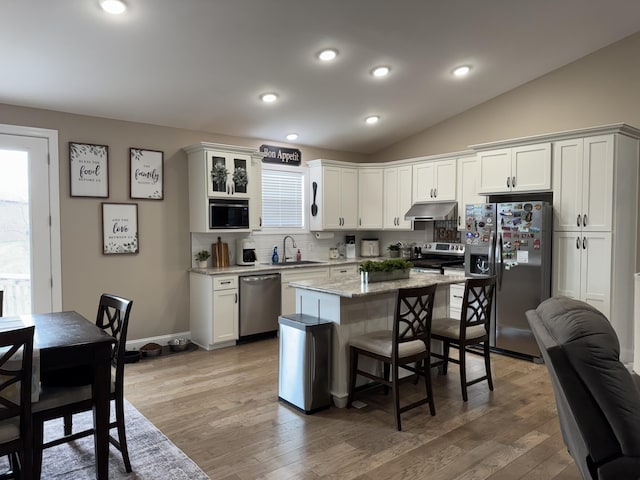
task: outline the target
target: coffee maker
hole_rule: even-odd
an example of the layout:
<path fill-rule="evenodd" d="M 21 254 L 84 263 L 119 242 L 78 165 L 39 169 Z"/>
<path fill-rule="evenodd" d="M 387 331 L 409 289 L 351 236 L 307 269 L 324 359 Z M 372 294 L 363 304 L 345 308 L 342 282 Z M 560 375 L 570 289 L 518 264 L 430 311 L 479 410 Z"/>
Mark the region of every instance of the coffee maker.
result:
<path fill-rule="evenodd" d="M 236 239 L 236 261 L 237 265 L 246 266 L 253 266 L 257 260 L 255 243 L 253 240 L 246 238 Z"/>
<path fill-rule="evenodd" d="M 345 237 L 346 249 L 346 255 L 345 255 L 347 259 L 355 259 L 356 257 L 356 239 L 355 235 L 346 235 Z"/>

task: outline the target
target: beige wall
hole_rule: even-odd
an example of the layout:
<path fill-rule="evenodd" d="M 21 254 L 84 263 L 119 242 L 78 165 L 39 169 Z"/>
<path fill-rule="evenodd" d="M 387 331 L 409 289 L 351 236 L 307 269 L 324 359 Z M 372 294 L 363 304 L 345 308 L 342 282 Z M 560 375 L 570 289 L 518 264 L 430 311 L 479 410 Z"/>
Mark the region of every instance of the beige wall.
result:
<path fill-rule="evenodd" d="M 103 292 L 118 294 L 134 300 L 129 335 L 130 340 L 188 331 L 189 298 L 187 269 L 192 265 L 188 215 L 187 160 L 182 147 L 202 141 L 257 147 L 263 143 L 280 144 L 272 141 L 224 136 L 214 134 L 97 118 L 0 104 L 0 123 L 53 129 L 59 132 L 61 238 L 63 308 L 78 311 L 92 320 L 95 316 L 99 295 Z M 164 151 L 165 164 L 164 201 L 138 201 L 139 241 L 140 251 L 138 255 L 102 255 L 101 224 L 101 199 L 69 197 L 68 141 L 109 145 L 109 202 L 129 202 L 128 148 L 135 147 Z M 301 148 L 303 159 L 324 158 L 358 162 L 366 160 L 366 156 L 319 149 Z"/>
<path fill-rule="evenodd" d="M 465 150 L 469 145 L 526 136 L 623 122 L 640 128 L 640 32 L 605 48 L 443 122 L 373 155 L 370 161 L 384 161 Z"/>

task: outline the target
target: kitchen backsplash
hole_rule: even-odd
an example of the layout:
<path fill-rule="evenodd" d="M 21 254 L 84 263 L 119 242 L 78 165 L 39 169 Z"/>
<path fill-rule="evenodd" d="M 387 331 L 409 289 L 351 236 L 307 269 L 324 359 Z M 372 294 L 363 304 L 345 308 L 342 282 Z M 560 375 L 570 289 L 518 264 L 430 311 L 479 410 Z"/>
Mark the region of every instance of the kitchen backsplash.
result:
<path fill-rule="evenodd" d="M 356 254 L 360 257 L 360 241 L 365 238 L 378 238 L 380 245 L 380 256 L 388 256 L 387 246 L 400 241 L 420 245 L 433 241 L 433 229 L 432 224 L 426 224 L 426 228 L 422 230 L 397 232 L 393 231 L 361 231 L 351 232 L 347 231 L 335 232 L 333 238 L 327 239 L 317 239 L 314 233 L 297 233 L 292 235 L 298 248 L 293 249 L 291 241 L 287 240 L 287 255 L 295 258 L 295 254 L 300 248 L 303 260 L 329 260 L 329 249 L 336 247 L 345 241 L 345 235 L 356 234 Z M 225 232 L 220 234 L 208 233 L 191 233 L 191 253 L 192 265 L 195 265 L 194 255 L 196 251 L 205 250 L 211 252 L 211 245 L 216 242 L 219 236 L 228 245 L 230 256 L 230 264 L 235 264 L 236 239 L 251 237 L 255 243 L 258 263 L 270 263 L 273 247 L 278 245 L 278 250 L 281 260 L 283 255 L 282 248 L 283 239 L 286 234 L 268 234 L 260 232 L 255 234 Z M 208 263 L 211 265 L 211 258 Z"/>

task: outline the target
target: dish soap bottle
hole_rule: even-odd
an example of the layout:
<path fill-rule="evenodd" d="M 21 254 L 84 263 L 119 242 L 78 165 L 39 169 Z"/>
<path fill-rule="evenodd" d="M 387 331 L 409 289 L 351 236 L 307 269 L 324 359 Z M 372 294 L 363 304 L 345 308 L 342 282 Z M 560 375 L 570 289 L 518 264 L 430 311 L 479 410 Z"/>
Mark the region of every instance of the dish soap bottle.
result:
<path fill-rule="evenodd" d="M 277 264 L 279 263 L 279 258 L 277 250 L 277 246 L 274 246 L 272 257 L 272 264 L 276 265 Z"/>
<path fill-rule="evenodd" d="M 301 261 L 301 254 L 300 249 L 298 249 L 296 255 L 296 261 Z"/>

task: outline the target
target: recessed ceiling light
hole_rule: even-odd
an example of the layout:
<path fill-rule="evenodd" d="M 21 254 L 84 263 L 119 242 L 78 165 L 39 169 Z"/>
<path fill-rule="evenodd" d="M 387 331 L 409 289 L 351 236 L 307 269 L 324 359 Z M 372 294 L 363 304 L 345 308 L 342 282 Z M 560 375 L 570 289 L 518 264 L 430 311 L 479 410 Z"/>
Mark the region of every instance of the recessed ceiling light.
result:
<path fill-rule="evenodd" d="M 386 66 L 379 66 L 372 69 L 371 74 L 375 77 L 382 77 L 387 76 L 390 72 L 390 67 Z"/>
<path fill-rule="evenodd" d="M 271 103 L 275 102 L 278 98 L 278 95 L 274 93 L 265 93 L 260 96 L 260 97 L 263 102 L 267 103 Z"/>
<path fill-rule="evenodd" d="M 470 71 L 470 66 L 464 65 L 462 66 L 456 67 L 452 72 L 454 76 L 459 77 L 463 77 L 467 75 Z"/>
<path fill-rule="evenodd" d="M 325 49 L 318 53 L 318 58 L 323 61 L 330 61 L 336 58 L 336 57 L 338 53 L 336 49 Z"/>
<path fill-rule="evenodd" d="M 377 115 L 373 115 L 365 118 L 365 122 L 368 124 L 372 125 L 377 123 L 380 119 L 381 118 Z"/>
<path fill-rule="evenodd" d="M 286 139 L 292 141 L 298 139 L 298 134 L 296 133 L 289 133 L 291 134 L 287 134 Z"/>
<path fill-rule="evenodd" d="M 126 10 L 126 5 L 123 1 L 119 0 L 101 0 L 100 3 L 101 8 L 106 12 L 115 15 L 124 13 Z"/>

